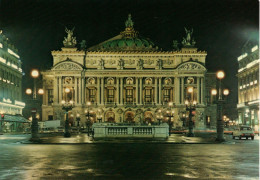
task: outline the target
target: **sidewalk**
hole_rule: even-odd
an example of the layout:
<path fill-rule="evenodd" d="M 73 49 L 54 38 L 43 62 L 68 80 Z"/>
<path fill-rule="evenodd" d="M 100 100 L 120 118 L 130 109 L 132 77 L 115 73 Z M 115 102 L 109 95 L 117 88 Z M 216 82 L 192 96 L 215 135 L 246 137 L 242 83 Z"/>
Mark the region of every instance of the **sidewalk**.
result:
<path fill-rule="evenodd" d="M 95 140 L 91 137 L 87 136 L 87 134 L 83 133 L 85 134 L 75 134 L 68 138 L 64 138 L 62 134 L 39 134 L 39 136 L 41 140 L 41 142 L 33 142 L 29 141 L 30 137 L 31 137 L 30 134 L 22 135 L 0 135 L 0 145 L 3 138 L 7 141 L 15 141 L 15 139 L 17 139 L 16 143 L 31 144 L 93 144 L 116 143 L 147 143 L 170 144 L 218 144 L 219 142 L 215 142 L 216 137 L 216 133 L 195 133 L 195 137 L 188 137 L 184 134 L 171 134 L 171 135 L 168 139 L 164 140 L 146 139 L 142 138 L 134 139 L 109 139 Z M 226 141 L 220 143 L 228 144 L 235 144 L 235 143 L 232 139 L 232 135 L 225 135 L 225 137 Z"/>

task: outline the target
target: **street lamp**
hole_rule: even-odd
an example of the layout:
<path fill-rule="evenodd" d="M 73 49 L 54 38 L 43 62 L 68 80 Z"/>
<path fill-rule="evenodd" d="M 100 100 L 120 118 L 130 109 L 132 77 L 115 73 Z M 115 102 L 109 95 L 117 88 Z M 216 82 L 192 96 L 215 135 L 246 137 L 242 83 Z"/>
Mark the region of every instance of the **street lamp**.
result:
<path fill-rule="evenodd" d="M 87 119 L 86 124 L 88 131 L 88 137 L 90 135 L 89 131 L 90 131 L 91 120 L 90 119 L 90 108 L 89 110 L 91 103 L 92 102 L 88 101 L 87 104 L 88 109 L 85 111 Z"/>
<path fill-rule="evenodd" d="M 224 136 L 224 126 L 222 114 L 222 105 L 224 101 L 222 97 L 222 92 L 226 97 L 229 93 L 229 90 L 227 89 L 222 90 L 221 84 L 221 80 L 225 77 L 225 75 L 224 71 L 218 71 L 216 74 L 218 80 L 218 92 L 216 89 L 212 89 L 211 92 L 212 95 L 217 95 L 218 93 L 217 104 L 217 136 L 216 141 L 221 141 L 219 142 L 225 141 Z"/>
<path fill-rule="evenodd" d="M 36 116 L 37 108 L 36 110 L 36 106 L 34 109 L 33 107 L 31 111 L 32 115 L 32 118 L 31 133 L 32 134 L 31 141 L 38 141 L 40 140 L 38 136 L 38 120 Z M 26 89 L 26 94 L 29 95 L 33 94 L 33 100 L 35 101 L 37 98 L 37 93 L 36 80 L 39 76 L 39 71 L 37 69 L 33 69 L 31 72 L 31 75 L 34 80 L 33 90 L 29 88 Z M 44 91 L 43 89 L 39 89 L 38 94 L 42 95 L 43 93 L 44 95 Z"/>
<path fill-rule="evenodd" d="M 173 102 L 169 102 L 168 104 L 170 108 L 170 115 L 168 119 L 169 129 L 169 137 L 171 135 L 172 123 L 173 119 L 172 119 L 174 115 L 172 114 L 174 114 L 174 110 L 172 110 L 173 105 L 174 106 Z M 169 111 L 166 112 L 169 113 Z"/>
<path fill-rule="evenodd" d="M 102 121 L 102 116 L 101 111 L 102 110 L 98 109 L 98 114 L 97 118 L 99 123 L 103 122 Z"/>
<path fill-rule="evenodd" d="M 193 127 L 194 125 L 192 119 L 193 116 L 195 116 L 191 113 L 196 110 L 196 106 L 197 102 L 194 100 L 193 102 L 190 97 L 185 101 L 186 109 L 186 111 L 190 112 L 189 113 L 189 122 L 188 127 L 189 125 L 189 131 L 187 135 L 189 137 L 194 137 Z M 193 87 L 188 87 L 188 93 L 191 93 L 189 94 L 193 93 Z"/>
<path fill-rule="evenodd" d="M 162 109 L 159 109 L 158 112 L 157 116 L 156 116 L 160 126 L 161 123 L 162 118 L 163 120 L 163 116 L 161 110 Z"/>
<path fill-rule="evenodd" d="M 77 114 L 76 118 L 77 124 L 78 134 L 79 132 L 79 126 L 80 118 L 80 114 Z"/>
<path fill-rule="evenodd" d="M 63 100 L 61 101 L 62 107 L 62 109 L 65 110 L 66 117 L 65 122 L 65 128 L 64 137 L 71 137 L 70 129 L 69 127 L 68 112 L 72 110 L 73 106 L 73 102 L 74 103 L 72 100 L 68 101 Z M 70 93 L 70 89 L 69 88 L 65 88 L 65 93 Z"/>

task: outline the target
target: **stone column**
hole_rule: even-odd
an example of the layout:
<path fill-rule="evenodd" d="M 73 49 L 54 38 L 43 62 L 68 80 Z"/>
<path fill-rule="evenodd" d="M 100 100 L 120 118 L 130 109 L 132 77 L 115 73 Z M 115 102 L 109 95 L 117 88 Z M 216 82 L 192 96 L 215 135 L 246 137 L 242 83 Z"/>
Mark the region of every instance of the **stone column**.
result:
<path fill-rule="evenodd" d="M 154 92 L 155 99 L 155 103 L 157 106 L 158 102 L 158 79 L 159 78 L 155 77 L 155 94 Z"/>
<path fill-rule="evenodd" d="M 184 89 L 184 77 L 181 77 L 181 104 L 184 104 L 184 97 L 185 99 L 184 94 L 185 96 Z"/>
<path fill-rule="evenodd" d="M 120 104 L 123 105 L 123 79 L 121 76 L 120 81 Z"/>
<path fill-rule="evenodd" d="M 58 82 L 58 77 L 54 77 L 54 104 L 58 104 L 58 100 L 59 102 L 58 97 L 58 85 L 59 87 Z"/>
<path fill-rule="evenodd" d="M 119 105 L 120 103 L 119 98 L 120 100 L 119 91 L 120 93 L 119 86 L 120 86 L 119 83 L 119 79 L 117 76 L 116 81 L 117 85 L 116 83 L 117 87 L 116 85 L 116 91 L 117 99 L 116 104 Z"/>
<path fill-rule="evenodd" d="M 80 78 L 76 77 L 75 78 L 75 89 L 74 87 L 75 91 L 75 104 L 78 104 L 78 79 Z"/>
<path fill-rule="evenodd" d="M 85 77 L 83 77 L 82 80 L 82 104 L 85 104 L 86 100 L 85 101 L 86 93 L 86 84 Z"/>
<path fill-rule="evenodd" d="M 180 78 L 179 77 L 175 77 L 174 80 L 174 91 L 175 89 L 174 93 L 175 99 L 174 98 L 175 104 L 180 104 Z"/>
<path fill-rule="evenodd" d="M 161 100 L 162 92 L 162 80 L 161 82 L 162 78 L 160 76 L 159 79 L 159 105 L 161 105 L 161 101 L 162 102 Z"/>
<path fill-rule="evenodd" d="M 200 96 L 201 100 L 201 104 L 205 104 L 204 101 L 204 90 L 205 86 L 204 88 L 204 82 L 205 78 L 203 76 L 201 79 L 201 89 L 200 87 L 201 91 L 201 98 Z"/>
<path fill-rule="evenodd" d="M 143 103 L 143 85 L 142 87 L 143 83 L 142 85 L 143 78 L 141 77 L 139 82 L 140 84 L 139 89 L 140 87 L 139 91 L 140 101 L 140 105 L 144 104 Z"/>
<path fill-rule="evenodd" d="M 199 77 L 197 77 L 197 103 L 200 104 L 201 104 L 200 94 L 201 92 L 201 82 L 200 84 L 201 78 Z"/>
<path fill-rule="evenodd" d="M 101 94 L 100 89 L 100 77 L 97 77 L 97 104 L 100 105 L 100 98 Z"/>
<path fill-rule="evenodd" d="M 138 97 L 139 99 L 139 92 L 138 94 L 139 90 L 138 92 L 139 82 L 139 78 L 136 77 L 136 105 L 139 104 Z"/>
<path fill-rule="evenodd" d="M 59 96 L 58 94 L 59 97 L 58 100 L 59 98 L 58 103 L 61 103 L 62 99 L 62 94 L 63 90 L 62 85 L 62 77 L 58 77 L 59 85 L 58 92 Z"/>
<path fill-rule="evenodd" d="M 78 100 L 79 104 L 82 104 L 82 77 L 80 77 L 79 80 L 79 89 L 78 87 L 79 91 L 79 102 Z"/>
<path fill-rule="evenodd" d="M 101 77 L 101 105 L 104 105 L 104 92 L 105 94 L 104 90 L 105 92 L 104 83 L 104 77 Z"/>

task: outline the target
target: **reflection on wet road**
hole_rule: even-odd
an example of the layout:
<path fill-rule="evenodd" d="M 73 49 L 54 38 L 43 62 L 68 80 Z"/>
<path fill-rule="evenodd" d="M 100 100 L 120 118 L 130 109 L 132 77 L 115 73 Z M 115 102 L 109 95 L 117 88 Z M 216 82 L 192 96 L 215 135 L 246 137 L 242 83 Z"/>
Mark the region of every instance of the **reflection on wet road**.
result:
<path fill-rule="evenodd" d="M 259 159 L 258 147 L 259 141 L 246 141 L 238 144 L 143 144 L 139 143 L 123 144 L 86 144 L 64 145 L 40 145 L 6 144 L 0 145 L 1 150 L 0 155 L 0 179 L 87 179 L 91 178 L 98 179 L 170 179 L 188 179 L 192 178 L 205 179 L 258 179 Z"/>

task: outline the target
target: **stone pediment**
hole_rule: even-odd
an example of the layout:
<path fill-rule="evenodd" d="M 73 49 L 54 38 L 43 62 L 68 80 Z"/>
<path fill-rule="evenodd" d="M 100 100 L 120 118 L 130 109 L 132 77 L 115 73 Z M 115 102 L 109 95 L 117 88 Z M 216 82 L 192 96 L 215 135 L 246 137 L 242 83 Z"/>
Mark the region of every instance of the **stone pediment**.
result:
<path fill-rule="evenodd" d="M 176 68 L 179 70 L 184 70 L 184 71 L 186 70 L 191 71 L 189 70 L 193 71 L 195 70 L 206 71 L 206 68 L 202 65 L 196 62 L 186 62 L 181 64 Z"/>
<path fill-rule="evenodd" d="M 59 71 L 79 71 L 83 70 L 82 66 L 74 62 L 70 61 L 69 62 L 67 61 L 63 62 L 61 62 L 55 65 L 52 69 L 52 70 Z"/>

